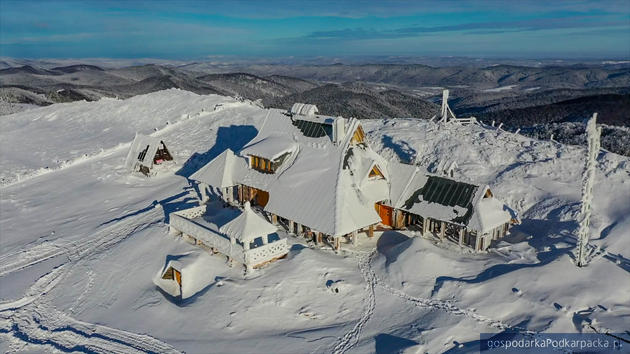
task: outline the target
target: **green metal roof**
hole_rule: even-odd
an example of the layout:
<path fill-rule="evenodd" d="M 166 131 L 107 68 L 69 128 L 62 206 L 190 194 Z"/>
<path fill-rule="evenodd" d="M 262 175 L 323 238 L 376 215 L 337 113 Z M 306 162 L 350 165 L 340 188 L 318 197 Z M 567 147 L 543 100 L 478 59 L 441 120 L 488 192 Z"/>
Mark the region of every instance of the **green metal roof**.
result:
<path fill-rule="evenodd" d="M 429 176 L 427 181 L 423 187 L 414 192 L 410 198 L 405 202 L 404 207 L 409 210 L 414 204 L 423 202 L 432 203 L 437 203 L 446 206 L 457 206 L 468 209 L 465 215 L 459 216 L 452 220 L 454 222 L 466 223 L 472 215 L 472 202 L 477 186 L 462 182 L 455 181 L 450 179 L 436 176 Z M 422 199 L 419 198 L 421 195 Z"/>
<path fill-rule="evenodd" d="M 292 120 L 293 125 L 297 127 L 301 131 L 303 135 L 308 137 L 317 138 L 322 137 L 328 135 L 332 138 L 332 126 L 327 124 L 323 124 L 315 122 L 304 120 L 294 119 L 296 120 Z"/>
<path fill-rule="evenodd" d="M 467 207 L 471 200 L 477 187 L 477 186 L 440 177 L 434 176 L 430 176 L 427 182 L 422 189 L 422 195 L 424 200 L 433 203 L 438 203 L 447 206 L 454 206 Z"/>

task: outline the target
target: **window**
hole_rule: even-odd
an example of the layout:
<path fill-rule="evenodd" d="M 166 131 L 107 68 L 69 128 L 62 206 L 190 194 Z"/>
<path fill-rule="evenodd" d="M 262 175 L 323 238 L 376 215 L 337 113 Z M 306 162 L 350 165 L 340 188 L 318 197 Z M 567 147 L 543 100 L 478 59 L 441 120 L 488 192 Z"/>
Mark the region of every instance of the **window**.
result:
<path fill-rule="evenodd" d="M 278 165 L 276 163 L 264 158 L 252 155 L 250 155 L 250 162 L 251 168 L 264 173 L 275 173 L 275 171 Z"/>
<path fill-rule="evenodd" d="M 369 178 L 382 179 L 384 179 L 384 177 L 381 171 L 377 165 L 374 165 L 369 174 Z"/>
<path fill-rule="evenodd" d="M 352 138 L 351 143 L 352 145 L 357 144 L 364 143 L 365 139 L 365 134 L 361 126 L 359 125 L 355 131 Z"/>
<path fill-rule="evenodd" d="M 493 195 L 491 191 L 489 190 L 491 189 L 487 189 L 485 193 L 484 198 L 488 198 L 493 197 Z"/>
<path fill-rule="evenodd" d="M 138 156 L 138 161 L 143 161 L 148 151 L 149 147 L 149 145 L 147 145 L 145 149 L 140 152 Z"/>

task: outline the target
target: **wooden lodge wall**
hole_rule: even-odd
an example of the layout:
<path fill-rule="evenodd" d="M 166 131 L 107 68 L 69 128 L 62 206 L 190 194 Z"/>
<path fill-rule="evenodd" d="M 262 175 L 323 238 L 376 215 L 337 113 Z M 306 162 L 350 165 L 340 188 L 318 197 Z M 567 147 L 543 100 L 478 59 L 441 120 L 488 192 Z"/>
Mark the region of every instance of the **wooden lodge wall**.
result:
<path fill-rule="evenodd" d="M 479 235 L 474 231 L 465 229 L 466 227 L 449 222 L 416 215 L 381 203 L 375 203 L 375 210 L 381 218 L 383 225 L 396 229 L 407 229 L 420 231 L 422 235 L 431 233 L 443 240 L 447 239 L 462 246 L 467 246 L 477 250 L 485 250 L 490 245 L 491 241 L 499 239 L 505 236 L 509 228 L 509 223 L 502 224 L 495 228 L 487 234 Z M 335 249 L 340 249 L 339 237 L 334 238 L 278 215 L 268 214 L 270 221 L 276 225 L 280 225 L 290 233 L 307 237 L 312 239 L 317 243 L 327 242 L 328 239 L 332 239 L 331 244 Z M 231 201 L 235 197 L 240 205 L 248 201 L 253 205 L 265 207 L 269 200 L 269 192 L 244 185 L 228 188 L 228 197 Z M 369 237 L 373 237 L 375 224 L 365 228 L 357 230 L 352 233 L 343 236 L 355 242 L 358 233 L 365 232 Z"/>

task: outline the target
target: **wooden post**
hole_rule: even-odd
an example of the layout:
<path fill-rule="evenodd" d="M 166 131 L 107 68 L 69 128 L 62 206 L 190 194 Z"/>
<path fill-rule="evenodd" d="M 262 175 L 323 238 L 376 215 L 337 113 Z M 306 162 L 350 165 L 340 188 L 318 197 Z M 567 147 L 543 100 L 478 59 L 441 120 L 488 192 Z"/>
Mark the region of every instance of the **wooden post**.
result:
<path fill-rule="evenodd" d="M 278 223 L 278 218 L 276 214 L 271 214 L 271 216 L 272 224 L 277 225 Z"/>
<path fill-rule="evenodd" d="M 440 224 L 440 235 L 439 233 L 440 239 L 442 239 L 443 240 L 445 236 L 445 232 L 446 224 L 444 221 L 441 221 Z"/>
<path fill-rule="evenodd" d="M 480 243 L 482 235 L 477 234 L 476 236 L 475 243 L 475 248 L 473 248 L 477 251 L 480 250 Z"/>
<path fill-rule="evenodd" d="M 428 232 L 429 228 L 430 218 L 426 217 L 425 217 L 423 221 L 423 226 L 422 235 L 426 237 L 426 233 Z"/>
<path fill-rule="evenodd" d="M 370 225 L 368 229 L 368 237 L 372 238 L 373 236 L 374 238 L 374 225 Z"/>
<path fill-rule="evenodd" d="M 224 198 L 228 205 L 232 203 L 232 187 L 226 187 L 225 191 L 225 195 Z"/>
<path fill-rule="evenodd" d="M 352 242 L 353 246 L 356 246 L 358 242 L 358 234 L 356 230 L 352 232 Z"/>
<path fill-rule="evenodd" d="M 319 232 L 317 235 L 317 244 L 322 244 L 323 242 L 323 233 Z"/>
<path fill-rule="evenodd" d="M 169 226 L 169 235 L 176 236 L 181 236 L 182 234 L 183 233 L 179 231 L 172 226 Z"/>
<path fill-rule="evenodd" d="M 198 186 L 200 194 L 201 200 L 201 204 L 204 204 L 207 200 L 206 187 L 208 186 L 204 183 L 199 183 Z"/>
<path fill-rule="evenodd" d="M 464 226 L 459 229 L 459 233 L 458 242 L 461 247 L 463 245 L 463 241 L 465 230 Z"/>
<path fill-rule="evenodd" d="M 289 226 L 289 234 L 295 234 L 294 227 L 294 223 L 295 225 L 294 221 L 291 220 L 290 219 L 288 224 Z"/>
<path fill-rule="evenodd" d="M 243 204 L 244 202 L 243 189 L 243 185 L 238 185 L 237 189 L 238 195 L 238 200 L 239 204 Z"/>
<path fill-rule="evenodd" d="M 341 247 L 341 242 L 340 237 L 334 237 L 334 239 L 335 251 L 339 251 Z"/>
<path fill-rule="evenodd" d="M 303 226 L 301 224 L 297 223 L 297 233 L 296 233 L 298 236 L 302 235 L 303 231 Z"/>

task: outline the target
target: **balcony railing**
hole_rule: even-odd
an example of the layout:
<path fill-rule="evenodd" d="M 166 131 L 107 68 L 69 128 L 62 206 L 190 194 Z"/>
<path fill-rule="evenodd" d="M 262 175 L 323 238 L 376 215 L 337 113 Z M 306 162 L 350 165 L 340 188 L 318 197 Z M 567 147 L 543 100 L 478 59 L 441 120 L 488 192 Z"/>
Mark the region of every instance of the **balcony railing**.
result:
<path fill-rule="evenodd" d="M 230 240 L 227 236 L 205 227 L 204 225 L 189 218 L 190 217 L 194 218 L 202 216 L 205 212 L 205 206 L 198 207 L 171 213 L 170 218 L 170 227 L 193 238 L 204 246 L 214 248 L 219 252 L 230 257 L 236 261 L 251 267 L 259 265 L 283 256 L 288 253 L 289 249 L 286 238 L 281 239 L 258 247 L 247 250 L 240 244 L 236 243 L 232 244 Z"/>
<path fill-rule="evenodd" d="M 279 240 L 245 251 L 245 262 L 250 265 L 255 266 L 283 256 L 288 253 L 289 249 L 288 247 L 286 237 Z"/>
<path fill-rule="evenodd" d="M 207 246 L 215 248 L 221 253 L 228 256 L 241 263 L 246 264 L 242 245 L 236 244 L 232 244 L 229 238 L 213 231 L 194 221 L 173 213 L 170 217 L 170 226 L 181 232 L 190 236 Z"/>

